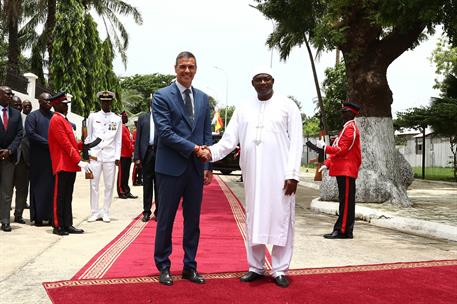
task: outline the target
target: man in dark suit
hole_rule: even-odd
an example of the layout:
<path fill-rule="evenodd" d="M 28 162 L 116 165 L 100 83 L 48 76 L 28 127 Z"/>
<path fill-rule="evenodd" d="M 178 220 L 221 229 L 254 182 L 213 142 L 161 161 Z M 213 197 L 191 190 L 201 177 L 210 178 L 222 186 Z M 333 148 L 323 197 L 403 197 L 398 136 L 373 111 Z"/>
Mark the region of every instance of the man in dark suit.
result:
<path fill-rule="evenodd" d="M 158 189 L 158 200 L 160 204 L 158 210 L 154 257 L 156 266 L 160 272 L 159 282 L 168 286 L 173 284 L 172 278 L 169 271 L 171 263 L 169 257 L 172 251 L 172 230 L 173 224 L 180 200 L 183 199 L 184 231 L 183 235 L 184 263 L 182 277 L 196 283 L 205 283 L 204 279 L 197 271 L 196 257 L 200 233 L 199 222 L 203 189 L 203 185 L 211 182 L 212 174 L 207 164 L 203 164 L 199 157 L 202 151 L 201 145 L 208 145 L 212 144 L 211 133 L 211 123 L 208 97 L 204 92 L 192 87 L 192 81 L 196 73 L 197 66 L 195 56 L 189 52 L 183 52 L 177 55 L 175 66 L 176 82 L 154 93 L 152 109 L 155 126 L 158 137 L 156 152 L 155 170 Z"/>
<path fill-rule="evenodd" d="M 10 213 L 13 189 L 13 183 L 17 150 L 21 141 L 23 133 L 22 122 L 20 112 L 10 106 L 14 94 L 10 88 L 6 86 L 1 86 L 0 89 L 0 170 L 0 210 L 1 230 L 7 232 L 11 232 L 10 219 Z"/>
<path fill-rule="evenodd" d="M 23 129 L 23 134 L 20 145 L 17 150 L 17 160 L 15 164 L 15 170 L 14 174 L 13 185 L 15 189 L 15 203 L 14 222 L 22 224 L 26 224 L 23 218 L 23 211 L 26 207 L 27 203 L 26 203 L 28 194 L 29 180 L 29 170 L 30 166 L 29 155 L 29 150 L 30 150 L 28 137 L 25 135 L 25 131 Z M 13 96 L 13 104 L 14 108 L 20 112 L 23 110 L 23 103 L 18 96 Z M 24 129 L 25 120 L 28 115 L 21 113 L 22 125 Z"/>
<path fill-rule="evenodd" d="M 153 193 L 155 193 L 154 197 L 155 199 L 155 207 L 154 214 L 152 218 L 153 220 L 157 220 L 158 203 L 157 196 L 157 184 L 155 180 L 155 153 L 157 142 L 157 137 L 155 133 L 154 122 L 150 111 L 139 116 L 137 124 L 136 133 L 134 155 L 134 159 L 135 165 L 142 168 L 143 180 L 143 216 L 142 221 L 145 222 L 149 221 L 151 214 L 151 210 L 153 197 Z"/>

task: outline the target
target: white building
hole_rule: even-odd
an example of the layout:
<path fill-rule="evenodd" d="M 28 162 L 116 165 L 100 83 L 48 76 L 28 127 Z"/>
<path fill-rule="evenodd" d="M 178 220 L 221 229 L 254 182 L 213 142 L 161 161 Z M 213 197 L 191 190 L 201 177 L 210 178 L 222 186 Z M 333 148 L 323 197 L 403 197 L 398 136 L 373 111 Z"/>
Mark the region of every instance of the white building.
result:
<path fill-rule="evenodd" d="M 432 130 L 428 128 L 425 133 L 425 167 L 452 167 L 451 163 L 453 156 L 450 146 L 449 138 L 438 136 L 434 134 Z M 419 131 L 410 129 L 400 132 L 396 130 L 395 135 L 401 144 L 396 146 L 413 168 L 414 167 L 422 167 L 423 143 L 423 134 Z"/>

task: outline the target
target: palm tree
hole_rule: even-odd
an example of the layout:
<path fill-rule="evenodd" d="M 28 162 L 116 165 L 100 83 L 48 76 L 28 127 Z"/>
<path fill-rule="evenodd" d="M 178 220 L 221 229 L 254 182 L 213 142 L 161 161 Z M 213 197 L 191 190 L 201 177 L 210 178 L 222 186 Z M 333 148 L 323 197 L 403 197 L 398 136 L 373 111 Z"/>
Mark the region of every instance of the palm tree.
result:
<path fill-rule="evenodd" d="M 121 0 L 81 0 L 82 3 L 86 10 L 94 9 L 103 21 L 108 37 L 112 45 L 116 48 L 120 55 L 125 66 L 127 61 L 126 52 L 128 45 L 128 34 L 120 19 L 119 21 L 118 15 L 128 16 L 132 16 L 137 24 L 141 25 L 143 21 L 141 14 L 136 8 Z"/>
<path fill-rule="evenodd" d="M 38 25 L 44 24 L 43 33 L 34 37 L 30 37 L 29 44 L 34 50 L 35 59 L 32 63 L 32 71 L 37 74 L 42 74 L 42 66 L 39 62 L 44 62 L 45 56 L 44 55 L 47 50 L 48 54 L 48 62 L 52 62 L 52 35 L 55 25 L 57 5 L 57 0 L 23 0 L 29 4 L 26 9 L 26 16 L 30 18 L 23 29 L 26 32 L 34 31 Z M 141 15 L 137 9 L 124 1 L 120 0 L 78 0 L 89 13 L 92 8 L 99 15 L 103 22 L 110 42 L 116 48 L 120 55 L 124 64 L 127 62 L 126 52 L 128 45 L 128 34 L 122 23 L 118 18 L 118 15 L 127 16 L 132 16 L 137 24 L 142 24 L 143 20 Z M 41 61 L 39 59 L 41 54 Z"/>

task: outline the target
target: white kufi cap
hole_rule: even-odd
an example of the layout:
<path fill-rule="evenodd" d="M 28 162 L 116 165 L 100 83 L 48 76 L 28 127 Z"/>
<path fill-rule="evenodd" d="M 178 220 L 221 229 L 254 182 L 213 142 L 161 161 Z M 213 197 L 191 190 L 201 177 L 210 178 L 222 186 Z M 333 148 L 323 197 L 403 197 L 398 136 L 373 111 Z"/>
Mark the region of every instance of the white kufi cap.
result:
<path fill-rule="evenodd" d="M 263 65 L 255 68 L 252 73 L 252 78 L 260 74 L 267 74 L 274 78 L 274 74 L 272 69 L 269 66 Z"/>

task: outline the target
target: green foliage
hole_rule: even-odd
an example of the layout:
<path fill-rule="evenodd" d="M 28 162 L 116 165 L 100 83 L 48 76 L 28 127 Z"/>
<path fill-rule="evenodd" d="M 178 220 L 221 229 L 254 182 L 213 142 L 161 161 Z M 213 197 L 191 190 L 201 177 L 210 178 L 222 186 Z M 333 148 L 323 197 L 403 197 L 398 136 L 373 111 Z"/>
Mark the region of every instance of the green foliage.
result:
<path fill-rule="evenodd" d="M 438 41 L 436 49 L 432 52 L 432 61 L 436 67 L 435 73 L 439 75 L 445 79 L 441 80 L 435 79 L 435 88 L 441 90 L 443 96 L 445 96 L 457 98 L 457 47 L 450 46 L 447 39 L 443 38 Z"/>
<path fill-rule="evenodd" d="M 396 129 L 409 128 L 417 129 L 423 131 L 427 126 L 431 126 L 435 134 L 448 138 L 450 143 L 451 151 L 453 154 L 453 159 L 451 162 L 453 166 L 455 180 L 457 181 L 457 112 L 457 98 L 432 98 L 432 104 L 428 107 L 424 107 L 408 109 L 407 111 L 398 113 L 397 118 L 394 122 L 394 126 Z"/>
<path fill-rule="evenodd" d="M 430 124 L 435 132 L 439 134 L 444 136 L 457 138 L 457 98 L 433 98 L 432 103 L 429 109 L 429 116 L 427 120 Z"/>
<path fill-rule="evenodd" d="M 58 1 L 56 17 L 56 25 L 54 29 L 53 52 L 53 60 L 50 67 L 51 75 L 50 84 L 55 91 L 64 91 L 73 94 L 72 105 L 72 111 L 79 114 L 84 113 L 84 102 L 86 86 L 86 81 L 85 77 L 87 72 L 86 66 L 82 64 L 85 50 L 85 46 L 86 37 L 84 25 L 84 10 L 81 4 L 76 0 Z"/>
<path fill-rule="evenodd" d="M 341 62 L 334 67 L 327 68 L 325 71 L 325 79 L 322 86 L 324 94 L 324 106 L 328 128 L 328 131 L 335 131 L 341 129 L 343 122 L 341 118 L 341 103 L 347 99 L 347 84 L 346 71 L 345 67 L 344 62 Z"/>
<path fill-rule="evenodd" d="M 112 47 L 116 49 L 120 55 L 125 66 L 127 61 L 126 52 L 128 46 L 129 40 L 128 34 L 123 24 L 119 19 L 118 16 L 132 16 L 135 23 L 141 25 L 143 21 L 141 14 L 135 7 L 122 0 L 79 0 L 85 7 L 88 11 L 92 9 L 97 12 L 97 13 L 103 21 L 108 38 L 109 41 Z"/>
<path fill-rule="evenodd" d="M 441 167 L 426 167 L 425 170 L 425 179 L 428 180 L 434 180 L 454 182 L 457 180 L 454 176 L 454 172 L 453 168 Z M 414 175 L 415 178 L 422 178 L 422 167 L 413 167 Z"/>
<path fill-rule="evenodd" d="M 85 52 L 81 63 L 87 68 L 85 80 L 86 82 L 83 100 L 84 104 L 83 112 L 85 117 L 89 116 L 90 111 L 93 111 L 99 107 L 96 95 L 98 91 L 105 89 L 103 81 L 103 76 L 107 71 L 107 67 L 104 66 L 103 57 L 103 47 L 97 29 L 97 25 L 90 14 L 86 13 L 84 17 L 85 45 Z"/>
<path fill-rule="evenodd" d="M 306 136 L 317 136 L 319 135 L 320 127 L 320 122 L 318 117 L 316 116 L 314 116 L 303 121 L 303 132 L 305 135 Z"/>
<path fill-rule="evenodd" d="M 400 130 L 406 128 L 410 128 L 419 130 L 423 130 L 430 125 L 430 112 L 428 107 L 417 107 L 411 108 L 403 112 L 397 112 L 397 118 L 394 122 L 395 129 Z"/>
<path fill-rule="evenodd" d="M 142 75 L 135 74 L 134 76 L 124 77 L 120 79 L 120 86 L 124 92 L 123 95 L 126 99 L 127 108 L 131 110 L 132 113 L 136 113 L 149 111 L 151 100 L 151 96 L 159 89 L 169 85 L 175 77 L 174 75 L 167 75 L 156 73 L 152 74 Z M 139 95 L 142 99 L 138 98 Z"/>
<path fill-rule="evenodd" d="M 227 107 L 222 108 L 218 111 L 220 111 L 220 115 L 224 124 L 224 130 L 225 132 L 225 128 L 230 121 L 233 114 L 235 110 L 235 106 L 229 106 Z M 227 114 L 227 124 L 225 120 L 226 116 L 226 112 Z"/>
<path fill-rule="evenodd" d="M 113 102 L 112 110 L 115 112 L 122 112 L 124 109 L 122 103 L 122 90 L 119 79 L 115 74 L 113 70 L 113 65 L 112 63 L 114 59 L 114 53 L 112 45 L 109 39 L 106 39 L 102 44 L 102 63 L 105 69 L 102 75 L 101 88 L 104 90 L 109 90 L 115 93 L 116 98 Z"/>
<path fill-rule="evenodd" d="M 72 104 L 72 111 L 86 117 L 90 111 L 95 111 L 101 108 L 95 94 L 101 90 L 110 90 L 117 94 L 113 106 L 113 112 L 122 110 L 119 80 L 113 71 L 112 63 L 114 56 L 111 44 L 108 40 L 101 42 L 95 21 L 89 14 L 85 13 L 83 7 L 75 0 L 58 3 L 56 18 L 56 25 L 54 29 L 53 52 L 53 59 L 51 65 L 51 86 L 56 91 L 63 90 L 73 95 Z"/>

